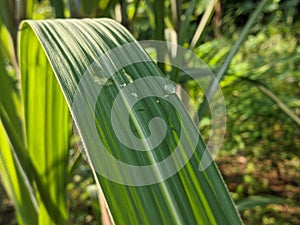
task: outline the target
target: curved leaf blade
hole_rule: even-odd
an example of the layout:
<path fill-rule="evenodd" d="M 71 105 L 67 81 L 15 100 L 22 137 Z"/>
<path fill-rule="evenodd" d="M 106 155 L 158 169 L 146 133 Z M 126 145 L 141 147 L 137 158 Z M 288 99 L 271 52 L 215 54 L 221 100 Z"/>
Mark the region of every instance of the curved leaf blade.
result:
<path fill-rule="evenodd" d="M 160 183 L 144 186 L 127 186 L 113 182 L 96 173 L 97 165 L 92 164 L 93 169 L 104 193 L 113 218 L 116 224 L 231 224 L 238 224 L 242 223 L 217 168 L 214 163 L 203 172 L 198 171 L 199 163 L 206 146 L 200 138 L 195 153 L 188 163 L 174 176 Z M 73 114 L 72 107 L 73 97 L 82 75 L 99 56 L 118 46 L 136 41 L 121 25 L 109 19 L 81 20 L 27 21 L 22 24 L 21 41 L 21 58 L 23 83 L 32 76 L 26 67 L 28 67 L 25 48 L 28 41 L 35 44 L 39 41 L 45 52 L 71 110 Z M 120 144 L 113 136 L 112 125 L 106 122 L 110 120 L 109 112 L 114 99 L 119 89 L 119 85 L 126 81 L 126 74 L 120 72 L 115 74 L 113 84 L 105 88 L 104 93 L 97 101 L 95 117 L 99 134 L 102 139 L 108 138 L 106 146 L 110 152 L 124 161 L 137 165 L 141 165 L 150 158 L 157 157 L 157 162 L 172 151 L 171 147 L 178 142 L 176 132 L 171 132 L 166 136 L 170 141 L 161 146 L 158 154 L 152 153 L 141 156 L 132 156 L 128 153 L 128 149 Z M 141 101 L 140 106 L 146 108 L 146 113 L 136 110 L 132 117 L 137 122 L 135 128 L 142 128 L 141 137 L 145 137 L 149 131 L 147 121 L 154 116 L 159 116 L 165 119 L 168 126 L 174 125 L 175 129 L 179 123 L 178 115 L 170 110 L 170 106 L 165 103 L 157 108 L 153 99 Z M 152 61 L 129 65 L 125 72 L 131 76 L 133 80 L 147 76 L 163 76 L 158 68 Z M 178 107 L 184 111 L 184 108 L 176 96 L 172 95 Z M 196 132 L 195 127 L 188 127 L 188 132 Z M 90 136 L 82 135 L 83 142 L 87 141 Z M 147 56 L 142 50 L 136 53 Z M 77 129 L 82 130 L 84 125 L 80 125 Z M 88 155 L 92 153 L 87 149 Z M 26 87 L 31 87 L 29 82 Z"/>

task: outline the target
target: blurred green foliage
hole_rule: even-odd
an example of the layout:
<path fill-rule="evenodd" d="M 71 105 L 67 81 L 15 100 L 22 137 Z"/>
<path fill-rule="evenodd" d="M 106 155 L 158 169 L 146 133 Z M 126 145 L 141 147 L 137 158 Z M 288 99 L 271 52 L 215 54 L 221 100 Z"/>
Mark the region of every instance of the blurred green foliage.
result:
<path fill-rule="evenodd" d="M 277 104 L 259 90 L 249 79 L 259 82 L 270 90 L 288 107 L 299 117 L 300 113 L 300 51 L 299 40 L 300 32 L 299 1 L 274 1 L 269 6 L 266 13 L 260 19 L 243 45 L 232 61 L 224 79 L 221 84 L 227 107 L 227 131 L 222 148 L 217 159 L 234 198 L 239 199 L 249 195 L 260 194 L 270 194 L 286 198 L 290 203 L 289 207 L 272 205 L 265 207 L 260 206 L 247 210 L 242 213 L 245 224 L 300 224 L 300 209 L 298 204 L 300 200 L 300 178 L 299 174 L 300 168 L 300 132 L 299 125 L 283 112 Z M 213 26 L 207 29 L 211 31 L 208 36 L 204 35 L 205 40 L 195 51 L 215 72 L 221 66 L 225 56 L 230 51 L 230 47 L 237 38 L 242 25 L 249 16 L 249 10 L 254 8 L 256 3 L 249 1 L 239 1 L 233 2 L 223 1 L 223 13 L 221 31 L 222 35 L 218 38 L 210 39 L 213 35 Z M 209 113 L 201 123 L 204 136 L 209 127 Z M 193 93 L 200 95 L 192 89 Z"/>
<path fill-rule="evenodd" d="M 288 32 L 286 24 L 270 23 L 258 32 L 251 34 L 239 52 L 234 58 L 224 79 L 221 83 L 227 106 L 227 124 L 228 136 L 224 143 L 224 149 L 230 150 L 233 155 L 240 151 L 244 153 L 242 154 L 260 157 L 263 153 L 264 157 L 272 155 L 277 158 L 289 159 L 298 155 L 300 147 L 300 133 L 299 126 L 278 108 L 278 106 L 265 96 L 251 83 L 247 82 L 245 78 L 249 78 L 259 81 L 264 84 L 270 89 L 291 109 L 299 115 L 300 77 L 299 71 L 300 67 L 300 48 L 296 37 L 297 33 Z M 224 38 L 202 44 L 197 50 L 199 56 L 210 65 L 211 68 L 216 69 L 221 65 L 224 55 L 228 52 L 230 48 L 226 47 L 232 45 L 232 40 Z M 281 30 L 287 30 L 285 33 Z M 249 150 L 245 152 L 246 147 Z"/>

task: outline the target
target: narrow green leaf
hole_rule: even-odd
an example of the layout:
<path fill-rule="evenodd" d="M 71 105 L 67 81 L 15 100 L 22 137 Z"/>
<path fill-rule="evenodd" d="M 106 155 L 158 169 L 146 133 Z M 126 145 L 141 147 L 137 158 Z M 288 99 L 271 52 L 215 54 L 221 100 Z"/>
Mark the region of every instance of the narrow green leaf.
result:
<path fill-rule="evenodd" d="M 16 41 L 17 33 L 17 23 L 18 23 L 15 17 L 16 13 L 15 8 L 15 1 L 6 0 L 2 0 L 4 1 L 1 1 L 0 13 L 0 17 L 1 23 L 3 23 L 8 30 L 14 42 L 14 44 L 16 44 L 15 41 Z M 13 46 L 16 47 L 15 45 Z"/>
<path fill-rule="evenodd" d="M 165 40 L 165 21 L 164 23 L 165 15 L 165 10 L 164 1 L 158 0 L 154 0 L 152 4 L 153 11 L 154 15 L 155 26 L 154 33 L 153 38 L 154 36 L 154 40 Z M 164 57 L 164 56 L 157 48 L 157 58 L 159 59 L 163 59 Z M 162 71 L 165 71 L 165 65 L 161 63 L 158 63 L 158 65 Z"/>
<path fill-rule="evenodd" d="M 251 196 L 247 198 L 246 198 L 236 201 L 237 207 L 239 211 L 243 211 L 247 209 L 250 209 L 257 206 L 262 206 L 270 204 L 287 204 L 287 201 L 284 199 L 279 197 L 273 196 Z"/>
<path fill-rule="evenodd" d="M 200 21 L 194 34 L 190 44 L 190 48 L 191 50 L 194 49 L 194 48 L 198 42 L 202 34 L 205 27 L 210 20 L 212 14 L 214 10 L 215 5 L 217 4 L 218 0 L 211 0 L 207 6 L 205 11 Z"/>
<path fill-rule="evenodd" d="M 155 30 L 156 26 L 155 19 L 155 15 L 153 5 L 151 4 L 151 0 L 145 0 L 145 4 L 146 3 L 148 7 L 145 8 L 145 10 L 147 14 L 150 26 L 153 29 L 151 30 Z"/>
<path fill-rule="evenodd" d="M 172 18 L 174 25 L 175 32 L 176 30 L 177 32 L 180 28 L 180 24 L 181 8 L 181 0 L 171 0 L 170 2 L 171 6 Z"/>
<path fill-rule="evenodd" d="M 3 55 L 5 56 L 7 55 L 11 60 L 12 61 L 16 61 L 15 58 L 15 54 L 14 43 L 12 43 L 16 40 L 13 40 L 10 31 L 11 27 L 6 27 L 11 24 L 9 24 L 5 23 L 2 18 L 0 21 L 0 32 L 1 50 L 3 51 Z M 16 64 L 16 62 L 12 62 L 12 64 Z M 3 18 L 3 15 L 2 16 Z"/>
<path fill-rule="evenodd" d="M 39 209 L 38 220 L 39 224 L 66 224 L 67 219 L 66 192 L 66 183 L 68 179 L 67 169 L 70 132 L 70 121 L 68 109 L 62 93 L 39 43 L 33 41 L 36 37 L 31 33 L 26 36 L 24 35 L 20 41 L 20 56 L 21 60 L 20 65 L 24 106 L 26 134 L 28 149 L 28 154 L 32 163 L 34 178 L 36 184 Z"/>
<path fill-rule="evenodd" d="M 2 92 L 0 96 L 0 108 L 1 106 L 0 114 L 4 121 L 4 115 L 7 119 L 3 122 L 7 125 L 6 128 L 11 135 L 11 136 L 15 136 L 17 140 L 13 140 L 14 142 L 20 142 L 19 145 L 22 145 L 23 140 L 22 139 L 23 135 L 22 122 L 22 107 L 21 103 L 20 94 L 16 84 L 17 84 L 17 80 L 8 74 L 5 67 L 4 59 L 1 49 L 0 52 L 0 78 L 1 76 L 0 88 Z"/>
<path fill-rule="evenodd" d="M 0 118 L 10 141 L 10 144 L 13 148 L 18 159 L 22 159 L 22 167 L 27 175 L 29 180 L 32 180 L 31 174 L 31 170 L 30 161 L 27 155 L 25 143 L 23 117 L 23 106 L 21 101 L 20 90 L 18 87 L 18 82 L 16 77 L 9 75 L 6 69 L 5 58 L 0 48 L 0 76 L 1 80 L 0 85 L 0 90 L 2 90 L 0 97 Z M 4 28 L 0 24 L 1 28 L 0 29 Z"/>
<path fill-rule="evenodd" d="M 62 18 L 66 17 L 64 15 L 64 9 L 65 9 L 64 5 L 64 1 L 62 0 L 50 0 L 50 3 L 53 8 L 55 12 L 55 17 L 58 18 Z"/>
<path fill-rule="evenodd" d="M 146 98 L 141 100 L 134 106 L 130 115 L 132 130 L 127 132 L 136 132 L 136 137 L 143 138 L 150 136 L 148 123 L 154 117 L 160 117 L 165 121 L 168 128 L 165 139 L 156 149 L 150 152 L 137 152 L 127 147 L 117 139 L 111 121 L 111 111 L 113 103 L 120 89 L 120 85 L 136 82 L 141 78 L 152 77 L 164 77 L 156 65 L 141 48 L 131 49 L 128 54 L 118 55 L 116 61 L 111 60 L 112 66 L 116 66 L 123 61 L 129 60 L 133 57 L 148 59 L 148 61 L 129 65 L 114 74 L 111 80 L 104 84 L 100 95 L 97 99 L 95 113 L 89 104 L 85 109 L 89 112 L 94 113 L 93 122 L 97 127 L 97 132 L 84 133 L 90 129 L 90 124 L 81 123 L 77 113 L 72 106 L 74 98 L 80 80 L 88 68 L 102 55 L 119 46 L 135 41 L 131 34 L 116 22 L 108 19 L 83 20 L 69 20 L 25 21 L 21 27 L 21 66 L 25 98 L 43 95 L 36 87 L 44 86 L 39 79 L 52 80 L 48 76 L 54 77 L 51 73 L 45 74 L 42 66 L 31 70 L 32 60 L 39 62 L 44 62 L 45 56 L 36 50 L 39 42 L 44 50 L 62 90 L 77 124 L 94 171 L 104 193 L 114 221 L 117 225 L 140 224 L 228 224 L 232 225 L 242 223 L 238 214 L 215 164 L 213 163 L 203 172 L 198 171 L 200 160 L 206 146 L 200 138 L 197 144 L 195 153 L 184 167 L 172 177 L 162 182 L 143 186 L 132 186 L 120 184 L 107 179 L 100 174 L 98 169 L 104 167 L 113 172 L 116 168 L 99 156 L 105 149 L 99 149 L 101 145 L 86 145 L 94 142 L 94 135 L 101 138 L 103 145 L 110 154 L 127 164 L 140 166 L 159 162 L 171 154 L 174 148 L 178 143 L 178 137 L 181 129 L 188 142 L 187 148 L 191 143 L 191 134 L 198 132 L 178 98 L 175 94 L 166 95 L 166 99 L 171 100 L 174 105 L 170 105 L 166 100 L 162 99 L 159 105 L 154 98 Z M 27 124 L 28 133 L 33 133 L 38 123 L 43 111 L 44 104 L 35 97 L 35 104 L 30 103 L 25 106 L 26 122 L 36 118 L 35 123 Z M 151 88 L 159 92 L 157 84 L 153 81 L 139 87 L 139 94 Z M 159 177 L 167 171 L 161 170 L 149 170 L 145 176 Z M 113 174 L 120 176 L 128 171 L 119 171 Z M 130 102 L 125 97 L 121 102 L 126 105 Z M 184 150 L 182 146 L 178 148 L 184 158 Z M 116 117 L 120 124 L 124 122 L 121 117 Z M 41 139 L 35 146 L 43 146 Z M 183 159 L 172 160 L 172 165 Z M 80 95 L 93 94 L 92 89 L 88 92 Z M 30 55 L 26 49 L 29 45 L 31 50 Z M 33 144 L 29 137 L 29 149 Z M 181 124 L 181 120 L 187 122 Z M 110 63 L 104 65 L 109 67 Z M 53 90 L 52 94 L 57 95 Z"/>
<path fill-rule="evenodd" d="M 24 1 L 26 5 L 26 18 L 31 19 L 32 17 L 32 15 L 34 7 L 34 2 L 36 1 L 32 0 L 24 0 Z"/>
<path fill-rule="evenodd" d="M 164 33 L 165 29 L 164 16 L 165 12 L 164 7 L 164 1 L 156 0 L 154 0 L 152 6 L 154 14 L 155 23 L 155 27 L 154 38 L 156 40 L 164 40 Z"/>
<path fill-rule="evenodd" d="M 16 215 L 19 225 L 33 225 L 37 224 L 37 216 L 38 210 L 36 204 L 36 200 L 29 185 L 28 180 L 24 172 L 21 168 L 20 163 L 17 159 L 16 155 L 13 150 L 12 146 L 10 145 L 9 140 L 2 123 L 0 118 L 0 169 L 2 181 L 9 197 L 14 202 L 14 206 L 16 211 Z"/>
<path fill-rule="evenodd" d="M 186 35 L 188 34 L 187 30 L 188 31 L 189 26 L 192 15 L 195 8 L 195 4 L 196 4 L 195 0 L 191 0 L 188 5 L 188 7 L 185 12 L 184 15 L 183 20 L 182 18 L 179 26 L 180 28 L 178 36 L 178 43 L 179 45 L 183 45 L 185 41 Z"/>
<path fill-rule="evenodd" d="M 263 84 L 261 82 L 247 78 L 242 78 L 242 80 L 244 80 L 253 84 L 267 97 L 277 104 L 278 107 L 289 117 L 297 124 L 300 126 L 300 117 L 296 116 L 298 115 L 292 111 L 279 97 Z"/>

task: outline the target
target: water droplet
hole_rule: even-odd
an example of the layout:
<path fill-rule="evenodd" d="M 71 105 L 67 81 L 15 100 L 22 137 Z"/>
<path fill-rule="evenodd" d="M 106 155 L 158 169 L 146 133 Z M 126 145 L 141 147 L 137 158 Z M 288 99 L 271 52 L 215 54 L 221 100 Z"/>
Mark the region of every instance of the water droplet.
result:
<path fill-rule="evenodd" d="M 157 100 L 156 99 L 156 103 L 159 103 L 161 101 Z"/>
<path fill-rule="evenodd" d="M 96 76 L 94 76 L 94 80 L 97 84 L 102 85 L 106 84 L 104 85 L 106 85 L 109 79 L 108 78 L 104 78 Z"/>
<path fill-rule="evenodd" d="M 137 93 L 133 92 L 132 91 L 131 95 L 137 98 L 138 97 Z"/>
<path fill-rule="evenodd" d="M 128 84 L 124 83 L 122 84 L 120 84 L 120 88 L 123 88 Z"/>
<path fill-rule="evenodd" d="M 170 93 L 175 93 L 176 92 L 176 88 L 173 84 L 169 83 L 170 84 L 165 84 L 164 87 L 164 89 Z"/>

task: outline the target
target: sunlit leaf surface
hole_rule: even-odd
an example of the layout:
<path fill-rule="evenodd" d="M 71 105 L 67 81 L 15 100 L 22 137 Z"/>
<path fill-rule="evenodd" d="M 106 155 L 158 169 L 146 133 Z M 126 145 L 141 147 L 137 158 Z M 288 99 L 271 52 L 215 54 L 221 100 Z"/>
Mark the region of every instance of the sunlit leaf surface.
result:
<path fill-rule="evenodd" d="M 67 20 L 25 21 L 21 27 L 20 50 L 23 93 L 25 100 L 30 97 L 35 101 L 26 101 L 25 110 L 26 119 L 31 121 L 35 118 L 35 123 L 26 124 L 28 134 L 34 131 L 46 132 L 50 136 L 57 136 L 59 143 L 48 143 L 47 138 L 28 138 L 28 146 L 35 155 L 50 148 L 49 157 L 53 159 L 59 154 L 65 154 L 61 147 L 66 146 L 65 137 L 58 138 L 60 131 L 67 129 L 67 111 L 60 95 L 58 86 L 53 79 L 55 75 L 77 125 L 91 162 L 94 171 L 103 191 L 115 224 L 189 224 L 238 224 L 242 223 L 215 164 L 213 162 L 203 173 L 198 170 L 201 157 L 205 149 L 203 142 L 198 136 L 196 129 L 175 93 L 164 92 L 162 85 L 151 81 L 140 85 L 136 91 L 131 93 L 134 98 L 150 89 L 157 93 L 166 93 L 162 98 L 152 97 L 143 98 L 130 109 L 129 118 L 130 130 L 123 131 L 135 135 L 137 140 L 133 140 L 133 145 L 143 146 L 147 150 L 149 142 L 138 145 L 139 140 L 151 136 L 151 127 L 149 123 L 153 117 L 159 117 L 164 120 L 167 128 L 163 141 L 151 151 L 137 151 L 121 143 L 114 131 L 111 119 L 111 110 L 115 99 L 124 86 L 128 86 L 141 78 L 150 77 L 164 77 L 159 69 L 138 46 L 127 55 L 119 56 L 110 60 L 107 65 L 108 69 L 116 67 L 123 59 L 140 56 L 150 60 L 129 65 L 113 74 L 104 82 L 102 78 L 90 85 L 99 85 L 101 92 L 97 98 L 95 108 L 87 103 L 86 113 L 93 113 L 97 136 L 101 141 L 102 145 L 97 145 L 93 138 L 95 133 L 87 124 L 83 123 L 79 114 L 73 107 L 74 95 L 78 93 L 78 85 L 83 76 L 93 63 L 116 47 L 135 41 L 130 33 L 117 23 L 108 19 Z M 160 162 L 173 153 L 174 149 L 178 144 L 180 156 L 187 160 L 186 148 L 193 148 L 192 140 L 196 134 L 197 140 L 195 152 L 186 165 L 171 177 L 161 182 L 144 186 L 123 185 L 103 177 L 101 171 L 107 169 L 123 178 L 127 176 L 127 171 L 121 171 L 100 157 L 100 151 L 106 151 L 122 162 L 136 166 L 149 165 Z M 168 168 L 155 168 L 144 175 L 159 178 L 168 172 Z M 37 157 L 34 163 L 40 173 L 44 173 L 51 168 L 55 169 L 55 165 L 41 166 L 39 162 L 47 159 Z M 92 90 L 80 94 L 88 99 L 96 94 Z M 55 199 L 55 188 L 60 188 L 61 184 L 55 184 L 50 198 L 63 202 L 59 199 Z M 181 146 L 179 139 L 181 132 L 187 141 L 187 145 Z M 176 166 L 183 159 L 179 157 L 171 161 L 170 165 Z M 57 125 L 49 127 L 48 120 L 57 120 Z M 120 101 L 125 104 L 130 103 L 130 98 L 126 97 Z M 47 59 L 50 64 L 54 73 L 47 69 Z M 44 114 L 44 121 L 39 120 L 40 114 Z M 91 72 L 98 72 L 94 67 Z M 147 177 L 140 182 L 148 181 Z M 105 62 L 99 62 L 103 66 Z M 124 120 L 117 122 L 122 124 Z M 58 175 L 53 172 L 52 176 Z"/>

